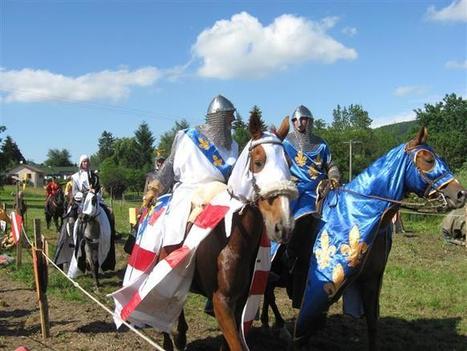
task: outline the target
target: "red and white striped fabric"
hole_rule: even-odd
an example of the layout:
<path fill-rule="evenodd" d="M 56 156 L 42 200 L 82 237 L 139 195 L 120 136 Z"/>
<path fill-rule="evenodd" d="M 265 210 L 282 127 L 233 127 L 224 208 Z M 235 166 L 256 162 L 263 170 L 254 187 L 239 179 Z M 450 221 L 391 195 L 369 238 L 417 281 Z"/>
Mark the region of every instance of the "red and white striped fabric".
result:
<path fill-rule="evenodd" d="M 157 203 L 149 212 L 147 211 L 140 216 L 139 221 L 138 234 L 137 232 L 136 241 L 131 254 L 128 259 L 128 263 L 123 282 L 123 286 L 127 286 L 131 282 L 137 279 L 147 271 L 156 263 L 162 239 L 161 226 L 161 221 L 159 220 L 165 212 L 170 201 L 170 195 L 164 195 L 158 199 Z"/>
<path fill-rule="evenodd" d="M 194 270 L 192 260 L 199 244 L 224 217 L 232 217 L 233 213 L 242 207 L 242 203 L 231 198 L 228 192 L 224 191 L 213 198 L 196 219 L 181 248 L 177 249 L 153 266 L 148 266 L 145 271 L 136 278 L 128 281 L 127 285 L 112 294 L 115 304 L 115 313 L 114 320 L 118 328 L 121 324 L 121 320 L 125 320 L 135 325 L 149 325 L 161 331 L 170 332 L 182 309 L 191 284 Z"/>
<path fill-rule="evenodd" d="M 243 310 L 242 317 L 242 328 L 241 333 L 244 344 L 247 349 L 246 336 L 249 331 L 258 311 L 259 305 L 264 293 L 269 275 L 271 264 L 271 244 L 266 232 L 265 230 L 262 235 L 257 255 L 251 284 L 248 298 Z"/>
<path fill-rule="evenodd" d="M 21 216 L 15 212 L 11 212 L 10 216 L 11 226 L 11 234 L 15 242 L 16 245 L 20 239 L 20 237 L 22 229 L 23 221 Z"/>

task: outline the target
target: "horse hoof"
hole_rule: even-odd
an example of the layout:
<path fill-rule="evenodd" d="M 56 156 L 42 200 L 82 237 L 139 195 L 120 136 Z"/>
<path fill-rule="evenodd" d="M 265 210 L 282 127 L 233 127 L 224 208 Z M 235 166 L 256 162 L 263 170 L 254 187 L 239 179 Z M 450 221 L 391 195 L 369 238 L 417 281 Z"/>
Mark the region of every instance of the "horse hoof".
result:
<path fill-rule="evenodd" d="M 291 342 L 292 338 L 292 337 L 290 333 L 286 327 L 285 326 L 279 329 L 279 339 L 283 340 L 287 342 Z"/>

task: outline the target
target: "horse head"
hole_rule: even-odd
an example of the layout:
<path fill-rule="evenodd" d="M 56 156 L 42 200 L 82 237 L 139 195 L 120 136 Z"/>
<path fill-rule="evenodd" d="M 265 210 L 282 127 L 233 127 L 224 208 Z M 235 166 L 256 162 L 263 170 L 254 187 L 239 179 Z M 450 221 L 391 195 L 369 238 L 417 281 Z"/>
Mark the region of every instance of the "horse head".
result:
<path fill-rule="evenodd" d="M 298 195 L 296 187 L 291 181 L 291 175 L 282 142 L 288 132 L 289 127 L 288 118 L 284 118 L 279 129 L 274 133 L 262 131 L 260 118 L 257 113 L 252 112 L 249 123 L 249 130 L 252 137 L 239 157 L 229 180 L 229 186 L 233 193 L 256 205 L 262 214 L 267 233 L 270 239 L 280 242 L 286 241 L 295 224 L 290 213 L 290 200 Z"/>
<path fill-rule="evenodd" d="M 417 136 L 406 144 L 405 150 L 410 156 L 411 162 L 409 162 L 405 178 L 405 182 L 410 191 L 414 192 L 418 195 L 430 199 L 439 199 L 445 208 L 459 208 L 464 206 L 467 194 L 466 190 L 462 186 L 452 173 L 446 163 L 431 147 L 426 144 L 428 133 L 426 128 L 422 127 Z"/>

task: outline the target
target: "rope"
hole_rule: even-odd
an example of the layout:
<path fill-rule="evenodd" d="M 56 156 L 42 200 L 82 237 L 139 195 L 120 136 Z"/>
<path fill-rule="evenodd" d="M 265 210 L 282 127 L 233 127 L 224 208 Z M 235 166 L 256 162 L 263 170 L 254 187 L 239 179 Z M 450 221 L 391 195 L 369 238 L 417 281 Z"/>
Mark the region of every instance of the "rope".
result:
<path fill-rule="evenodd" d="M 114 318 L 120 318 L 106 306 L 98 300 L 83 288 L 75 281 L 71 278 L 53 262 L 53 260 L 48 257 L 42 249 L 37 249 L 31 242 L 23 228 L 23 233 L 26 239 L 31 246 L 35 248 L 35 250 L 40 252 L 47 260 L 50 263 L 76 287 L 108 313 Z M 122 323 L 152 346 L 156 348 L 157 350 L 162 351 L 166 350 L 160 346 L 156 343 L 150 338 L 142 333 L 142 332 L 138 330 L 128 323 L 122 319 Z"/>

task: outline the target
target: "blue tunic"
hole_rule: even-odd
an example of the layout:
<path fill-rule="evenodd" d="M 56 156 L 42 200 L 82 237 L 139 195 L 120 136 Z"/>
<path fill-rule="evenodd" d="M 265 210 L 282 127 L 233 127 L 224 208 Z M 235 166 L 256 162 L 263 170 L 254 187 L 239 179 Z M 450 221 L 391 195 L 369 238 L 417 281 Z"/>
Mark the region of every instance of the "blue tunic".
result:
<path fill-rule="evenodd" d="M 320 181 L 327 178 L 327 172 L 328 166 L 331 161 L 331 157 L 330 150 L 327 144 L 323 142 L 318 143 L 313 146 L 312 150 L 305 152 L 298 150 L 287 139 L 283 142 L 285 150 L 291 161 L 291 172 L 294 177 L 298 179 L 296 185 L 299 193 L 298 198 L 291 202 L 291 208 L 294 218 L 297 219 L 305 215 L 312 213 L 316 211 L 316 189 Z"/>

